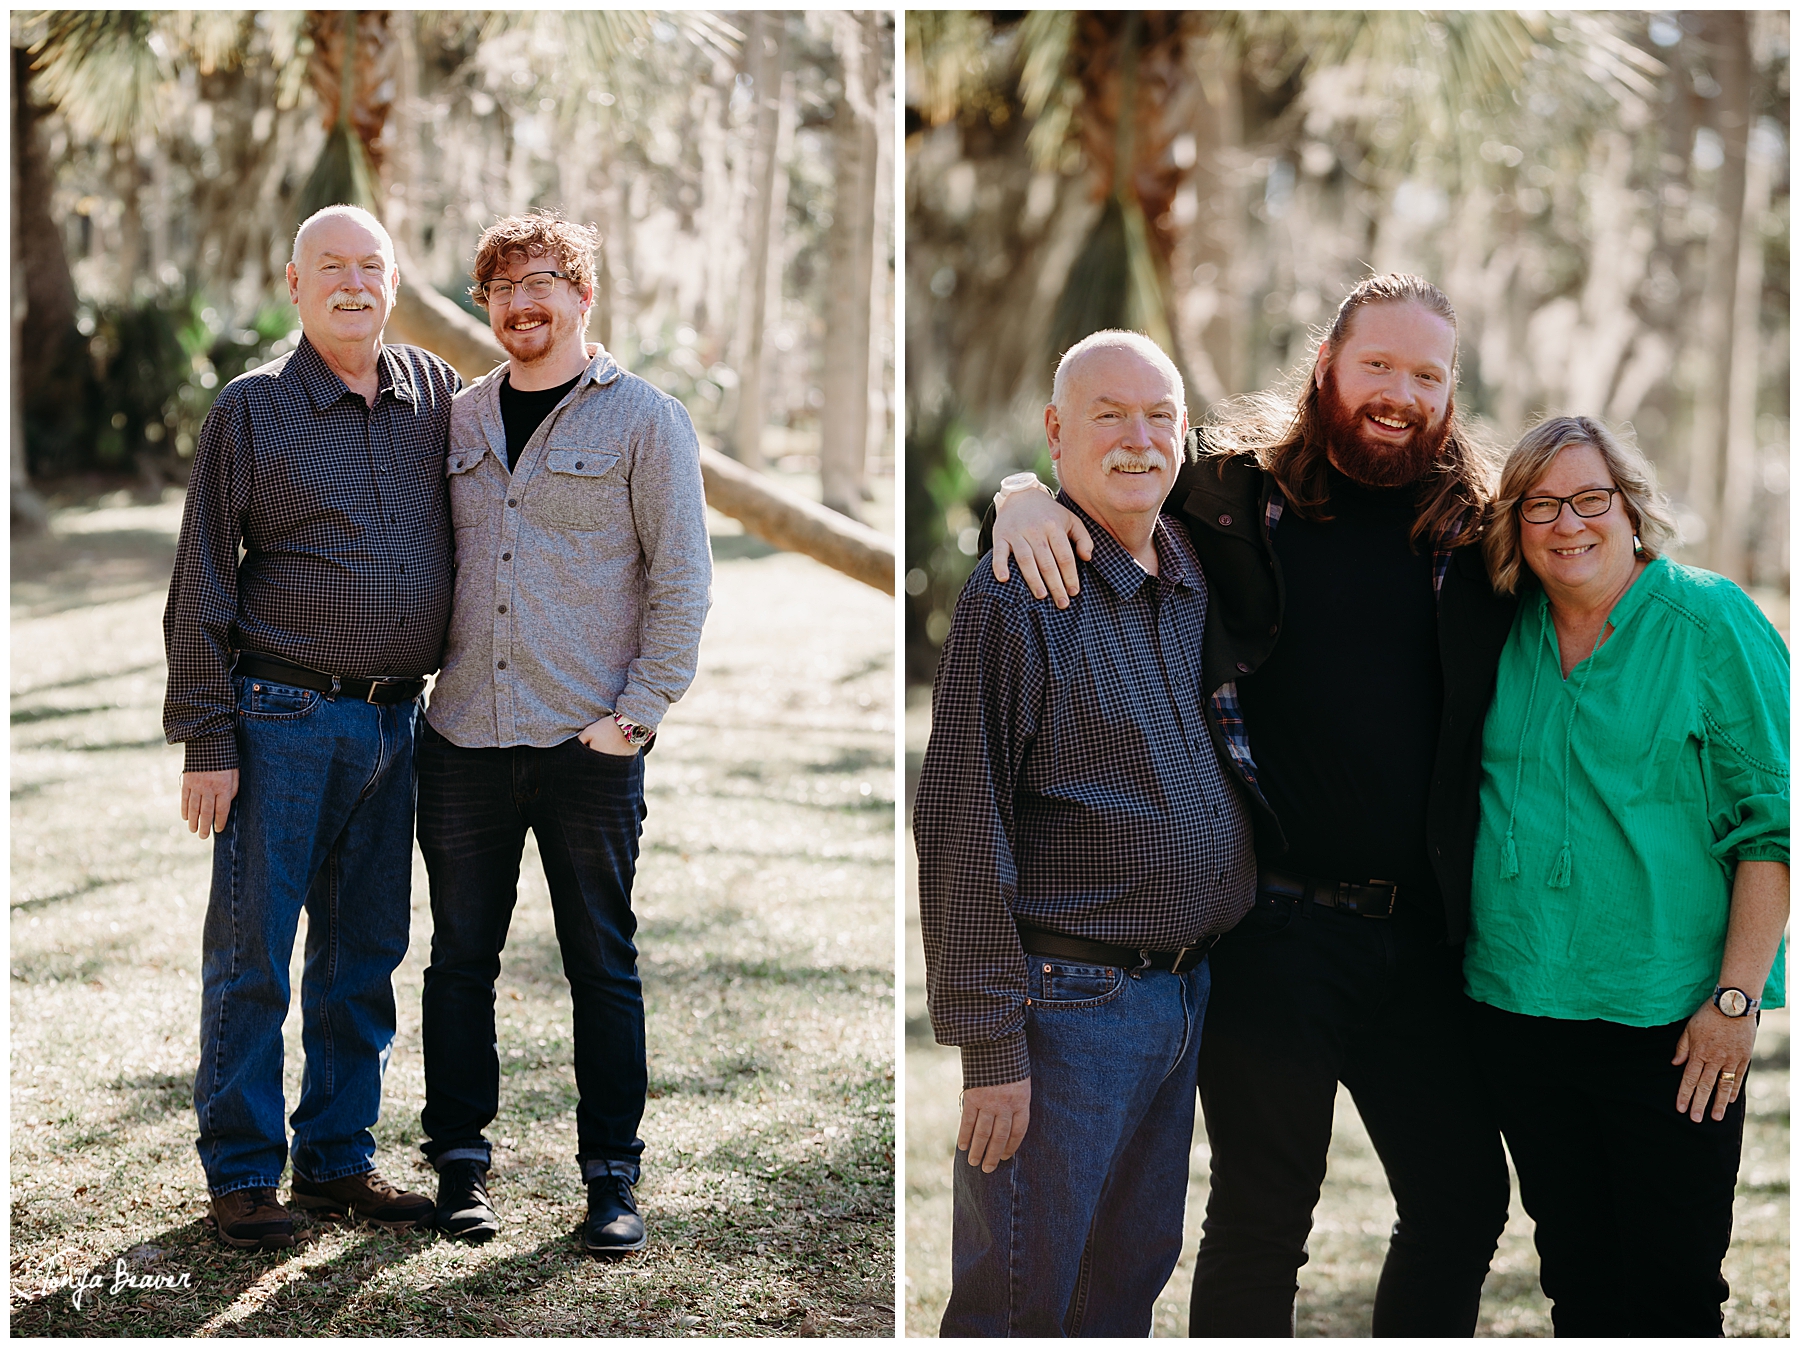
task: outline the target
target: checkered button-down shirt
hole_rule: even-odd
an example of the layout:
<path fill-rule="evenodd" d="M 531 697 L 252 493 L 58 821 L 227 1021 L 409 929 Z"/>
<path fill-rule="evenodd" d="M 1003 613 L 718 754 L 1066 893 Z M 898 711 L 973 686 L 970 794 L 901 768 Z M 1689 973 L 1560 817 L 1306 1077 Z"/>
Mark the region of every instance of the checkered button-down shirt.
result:
<path fill-rule="evenodd" d="M 1095 544 L 1093 560 L 1082 564 L 1081 592 L 1064 611 L 1034 599 L 1022 584 L 1000 585 L 980 562 L 961 597 L 940 659 L 933 697 L 933 724 L 914 809 L 929 1005 L 937 1040 L 961 1046 L 965 1087 L 1004 1084 L 1030 1075 L 1025 1037 L 1026 965 L 1014 918 L 1058 933 L 1136 949 L 1175 950 L 1233 925 L 1254 902 L 1255 866 L 1248 811 L 1221 764 L 1203 716 L 1200 658 L 1207 602 L 1204 578 L 1183 531 L 1164 518 L 1155 527 L 1160 576 L 1150 577 L 1112 536 L 1083 514 Z"/>
<path fill-rule="evenodd" d="M 378 364 L 379 389 L 373 406 L 348 388 L 304 338 L 294 353 L 230 381 L 202 424 L 163 624 L 169 674 L 163 726 L 170 742 L 185 742 L 187 771 L 214 771 L 237 767 L 231 666 L 233 650 L 253 649 L 336 675 L 418 677 L 436 670 L 441 656 L 452 597 L 452 541 L 443 480 L 451 403 L 461 381 L 451 366 L 429 352 L 402 345 L 384 345 Z"/>

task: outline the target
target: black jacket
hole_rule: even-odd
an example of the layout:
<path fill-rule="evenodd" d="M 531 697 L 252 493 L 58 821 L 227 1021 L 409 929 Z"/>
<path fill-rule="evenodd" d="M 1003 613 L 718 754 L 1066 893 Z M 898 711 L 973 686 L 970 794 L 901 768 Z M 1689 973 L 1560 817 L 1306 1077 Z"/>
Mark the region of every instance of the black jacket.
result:
<path fill-rule="evenodd" d="M 1444 698 L 1427 817 L 1427 844 L 1445 905 L 1446 941 L 1458 945 L 1466 937 L 1474 850 L 1478 825 L 1482 727 L 1493 694 L 1499 655 L 1511 627 L 1517 600 L 1493 593 L 1479 546 L 1456 548 L 1438 599 L 1438 639 L 1443 676 Z M 1221 685 L 1255 672 L 1270 655 L 1279 637 L 1285 602 L 1284 578 L 1264 520 L 1274 481 L 1247 457 L 1208 457 L 1183 467 L 1163 511 L 1187 524 L 1210 591 L 1201 662 L 1208 719 L 1224 763 L 1230 764 L 1210 695 Z M 1259 830 L 1280 827 L 1259 791 L 1249 787 Z M 990 541 L 993 511 L 989 510 L 981 537 L 984 551 Z"/>

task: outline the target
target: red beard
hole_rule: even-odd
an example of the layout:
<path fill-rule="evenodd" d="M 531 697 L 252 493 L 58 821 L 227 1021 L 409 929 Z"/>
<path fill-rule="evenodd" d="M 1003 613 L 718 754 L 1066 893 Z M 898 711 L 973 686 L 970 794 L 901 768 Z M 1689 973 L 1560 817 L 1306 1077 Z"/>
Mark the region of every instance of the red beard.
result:
<path fill-rule="evenodd" d="M 1391 408 L 1374 401 L 1353 409 L 1345 406 L 1337 386 L 1334 369 L 1328 367 L 1319 399 L 1319 413 L 1330 461 L 1352 481 L 1370 488 L 1394 488 L 1412 484 L 1423 478 L 1432 468 L 1447 436 L 1453 403 L 1447 405 L 1443 417 L 1431 425 L 1424 424 L 1416 410 Z M 1395 444 L 1370 437 L 1362 421 L 1372 410 L 1394 419 L 1406 419 L 1413 429 L 1406 442 Z"/>

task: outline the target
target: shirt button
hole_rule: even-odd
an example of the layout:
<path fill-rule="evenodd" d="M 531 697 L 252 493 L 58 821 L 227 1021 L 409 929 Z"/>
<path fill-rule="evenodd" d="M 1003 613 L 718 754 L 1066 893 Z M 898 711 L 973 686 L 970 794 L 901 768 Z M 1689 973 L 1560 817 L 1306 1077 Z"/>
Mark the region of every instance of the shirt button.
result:
<path fill-rule="evenodd" d="M 1238 662 L 1236 666 L 1237 670 L 1241 673 L 1248 673 L 1250 668 L 1247 663 L 1242 662 Z"/>
<path fill-rule="evenodd" d="M 507 501 L 507 506 L 516 508 L 518 503 L 516 498 L 512 498 Z"/>
<path fill-rule="evenodd" d="M 1232 516 L 1229 514 L 1221 514 L 1218 518 L 1218 522 L 1221 527 L 1230 527 L 1232 523 Z"/>
<path fill-rule="evenodd" d="M 512 555 L 510 551 L 502 553 L 502 561 L 509 561 L 512 559 Z"/>
<path fill-rule="evenodd" d="M 500 604 L 497 609 L 498 613 L 503 614 L 507 612 L 507 604 Z"/>
<path fill-rule="evenodd" d="M 576 470 L 580 470 L 584 468 L 584 463 L 581 461 L 576 461 L 574 466 Z"/>
<path fill-rule="evenodd" d="M 507 668 L 507 661 L 503 659 L 498 661 L 498 668 L 503 670 Z"/>
<path fill-rule="evenodd" d="M 1272 624 L 1269 630 L 1269 634 L 1272 636 L 1278 635 L 1279 628 L 1278 624 Z"/>

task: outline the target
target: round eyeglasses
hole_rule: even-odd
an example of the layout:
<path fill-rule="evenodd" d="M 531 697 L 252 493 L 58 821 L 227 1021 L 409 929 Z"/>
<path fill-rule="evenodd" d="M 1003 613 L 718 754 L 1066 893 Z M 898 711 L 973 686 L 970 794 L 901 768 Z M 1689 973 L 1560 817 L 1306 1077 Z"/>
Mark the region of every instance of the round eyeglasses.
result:
<path fill-rule="evenodd" d="M 1518 506 L 1519 514 L 1525 521 L 1536 524 L 1551 524 L 1558 518 L 1564 504 L 1568 505 L 1578 517 L 1593 518 L 1605 514 L 1610 508 L 1612 496 L 1622 490 L 1617 488 L 1585 490 L 1568 497 L 1542 496 L 1523 497 Z"/>
<path fill-rule="evenodd" d="M 521 290 L 532 300 L 542 300 L 551 293 L 556 279 L 573 279 L 566 273 L 555 270 L 530 273 L 516 282 L 501 278 L 492 279 L 475 288 L 475 299 L 480 303 L 503 306 L 510 303 L 516 290 Z"/>

